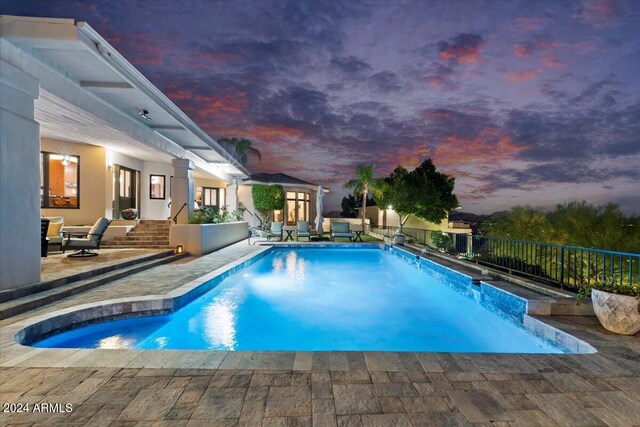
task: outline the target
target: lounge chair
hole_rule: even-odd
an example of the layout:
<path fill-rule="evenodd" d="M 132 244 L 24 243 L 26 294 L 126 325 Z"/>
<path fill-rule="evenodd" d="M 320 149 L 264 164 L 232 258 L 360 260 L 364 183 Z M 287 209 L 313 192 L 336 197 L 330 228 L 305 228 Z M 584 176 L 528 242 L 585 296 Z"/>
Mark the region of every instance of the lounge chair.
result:
<path fill-rule="evenodd" d="M 48 240 L 47 235 L 50 221 L 48 220 L 50 219 L 41 218 L 41 257 L 47 257 L 48 251 Z"/>
<path fill-rule="evenodd" d="M 267 233 L 267 241 L 269 241 L 271 237 L 276 237 L 279 239 L 277 240 L 282 240 L 283 234 L 283 224 L 280 222 L 271 222 L 271 227 L 269 231 Z"/>
<path fill-rule="evenodd" d="M 335 241 L 335 238 L 347 238 L 352 242 L 353 236 L 349 228 L 349 223 L 343 222 L 331 222 L 331 235 L 332 241 Z"/>
<path fill-rule="evenodd" d="M 99 218 L 88 233 L 69 233 L 67 238 L 64 242 L 63 247 L 63 251 L 69 249 L 73 249 L 76 251 L 72 254 L 68 255 L 70 257 L 84 257 L 97 256 L 98 254 L 90 251 L 93 249 L 100 249 L 100 243 L 103 236 L 111 221 L 106 218 Z"/>
<path fill-rule="evenodd" d="M 64 218 L 60 216 L 55 217 L 44 217 L 44 219 L 48 219 L 50 221 L 47 235 L 48 239 L 48 246 L 60 246 L 60 251 L 63 251 L 63 243 L 64 239 L 62 229 L 64 225 Z"/>
<path fill-rule="evenodd" d="M 311 235 L 308 221 L 298 221 L 297 224 L 296 237 L 296 241 L 298 241 L 300 237 L 306 237 L 310 240 Z"/>

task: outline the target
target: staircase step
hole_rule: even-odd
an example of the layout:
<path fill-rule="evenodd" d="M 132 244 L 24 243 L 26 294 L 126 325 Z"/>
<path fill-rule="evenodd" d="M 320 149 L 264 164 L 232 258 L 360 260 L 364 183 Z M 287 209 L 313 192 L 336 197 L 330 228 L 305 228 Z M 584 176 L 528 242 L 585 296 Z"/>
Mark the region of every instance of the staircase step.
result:
<path fill-rule="evenodd" d="M 162 257 L 151 259 L 101 274 L 95 276 L 87 279 L 75 281 L 62 286 L 57 287 L 25 296 L 5 302 L 0 303 L 0 320 L 34 309 L 82 292 L 95 288 L 130 275 L 161 265 L 171 263 L 185 256 L 187 254 L 174 254 L 171 252 L 164 252 Z"/>

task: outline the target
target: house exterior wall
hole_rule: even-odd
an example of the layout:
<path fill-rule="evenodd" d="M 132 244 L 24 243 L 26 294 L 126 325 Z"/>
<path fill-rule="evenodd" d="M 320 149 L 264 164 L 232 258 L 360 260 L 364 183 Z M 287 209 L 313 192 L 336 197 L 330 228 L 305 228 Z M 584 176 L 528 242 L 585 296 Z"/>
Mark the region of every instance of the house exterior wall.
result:
<path fill-rule="evenodd" d="M 106 215 L 111 219 L 111 192 L 106 190 L 111 188 L 112 184 L 107 182 L 108 170 L 106 160 L 106 150 L 102 147 L 43 138 L 41 142 L 41 151 L 56 153 L 68 154 L 79 157 L 80 179 L 78 188 L 79 198 L 79 209 L 73 208 L 41 208 L 41 215 L 46 217 L 59 216 L 64 218 L 65 225 L 93 225 L 97 219 Z"/>
<path fill-rule="evenodd" d="M 173 168 L 170 163 L 151 162 L 145 161 L 143 165 L 141 183 L 141 209 L 140 211 L 141 219 L 166 219 L 170 217 L 170 208 L 169 204 L 171 200 L 171 177 L 173 174 Z M 150 175 L 165 175 L 165 199 L 150 199 Z"/>
<path fill-rule="evenodd" d="M 238 205 L 242 204 L 245 209 L 243 219 L 248 222 L 250 227 L 259 226 L 260 220 L 255 217 L 260 215 L 260 213 L 256 211 L 253 203 L 251 191 L 252 187 L 251 185 L 238 185 Z M 316 202 L 317 190 L 302 187 L 292 186 L 283 186 L 286 194 L 286 192 L 304 192 L 310 194 L 309 215 L 309 223 L 314 225 L 316 216 Z"/>
<path fill-rule="evenodd" d="M 420 229 L 435 230 L 449 233 L 464 234 L 471 234 L 472 230 L 469 228 L 455 228 L 449 227 L 449 221 L 448 216 L 438 224 L 421 219 L 413 215 L 410 215 L 403 227 Z M 371 206 L 367 208 L 366 218 L 372 220 L 376 218 L 378 227 L 400 227 L 400 219 L 398 214 L 391 209 L 381 209 L 377 206 Z"/>

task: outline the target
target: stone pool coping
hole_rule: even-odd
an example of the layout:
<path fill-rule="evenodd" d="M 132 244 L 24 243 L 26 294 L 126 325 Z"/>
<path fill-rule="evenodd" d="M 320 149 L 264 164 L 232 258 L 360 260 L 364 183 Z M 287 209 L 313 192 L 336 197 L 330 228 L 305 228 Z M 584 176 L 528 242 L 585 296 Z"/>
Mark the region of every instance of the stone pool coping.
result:
<path fill-rule="evenodd" d="M 171 368 L 230 369 L 293 369 L 310 370 L 313 360 L 322 359 L 330 355 L 337 360 L 342 360 L 352 353 L 363 353 L 370 369 L 396 369 L 398 360 L 414 355 L 420 360 L 430 360 L 435 353 L 413 352 L 345 352 L 327 351 L 321 352 L 188 350 L 86 349 L 65 349 L 35 348 L 15 342 L 2 348 L 0 366 L 55 367 Z M 100 320 L 156 314 L 165 314 L 182 306 L 216 286 L 218 281 L 266 255 L 271 247 L 310 247 L 308 243 L 289 243 L 276 245 L 270 245 L 196 279 L 164 295 L 151 295 L 143 297 L 116 299 L 81 305 L 22 320 L 3 328 L 3 335 L 7 334 L 21 342 L 31 342 L 65 325 L 81 325 Z M 596 348 L 563 330 L 561 325 L 552 326 L 536 317 L 525 315 L 524 324 L 538 335 L 556 340 L 574 351 L 595 352 Z M 313 243 L 313 246 L 384 248 L 383 243 L 342 244 Z M 476 353 L 447 353 L 475 357 L 493 356 L 511 359 L 520 354 Z M 485 286 L 496 288 L 487 282 Z M 528 353 L 528 357 L 538 356 Z"/>

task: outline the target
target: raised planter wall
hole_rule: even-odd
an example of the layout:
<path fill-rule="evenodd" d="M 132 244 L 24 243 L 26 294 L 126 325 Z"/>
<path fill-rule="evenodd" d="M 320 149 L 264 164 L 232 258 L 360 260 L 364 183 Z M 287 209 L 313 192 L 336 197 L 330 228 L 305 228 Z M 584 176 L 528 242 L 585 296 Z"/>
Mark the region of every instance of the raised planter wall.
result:
<path fill-rule="evenodd" d="M 170 244 L 174 246 L 183 245 L 184 251 L 196 256 L 204 255 L 224 247 L 242 240 L 248 238 L 248 222 L 237 222 L 218 224 L 184 224 L 172 225 L 170 229 Z"/>

